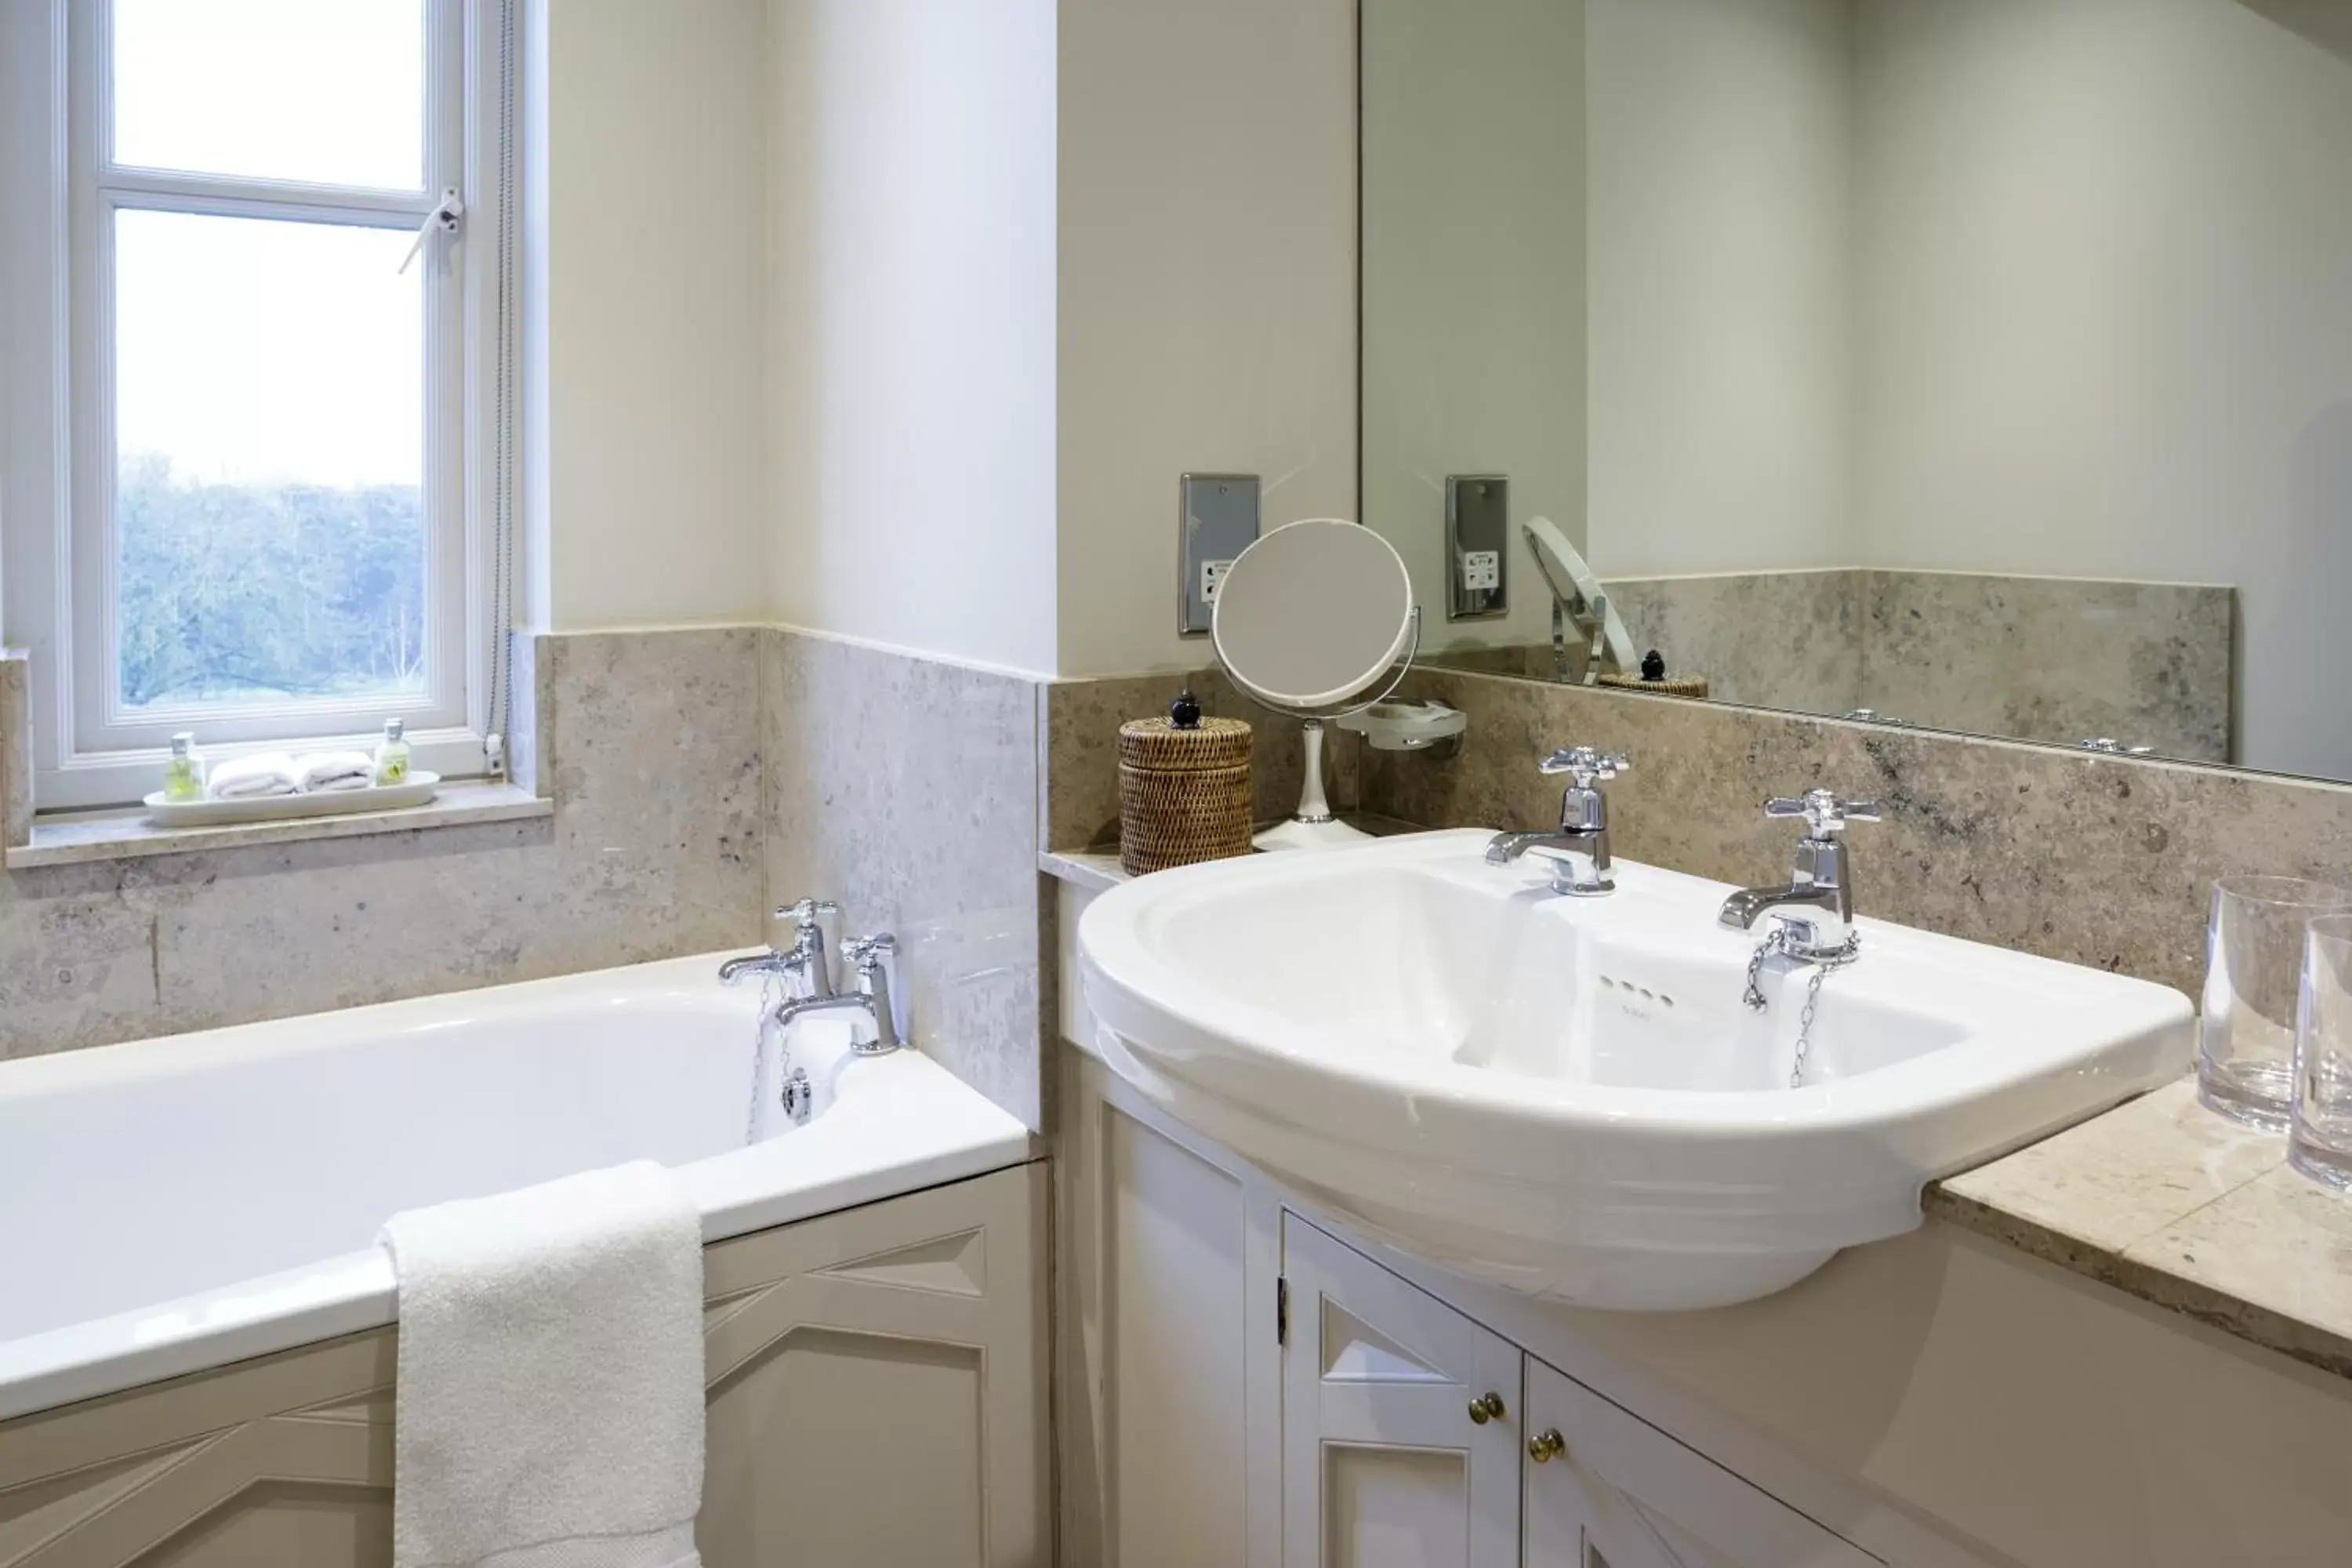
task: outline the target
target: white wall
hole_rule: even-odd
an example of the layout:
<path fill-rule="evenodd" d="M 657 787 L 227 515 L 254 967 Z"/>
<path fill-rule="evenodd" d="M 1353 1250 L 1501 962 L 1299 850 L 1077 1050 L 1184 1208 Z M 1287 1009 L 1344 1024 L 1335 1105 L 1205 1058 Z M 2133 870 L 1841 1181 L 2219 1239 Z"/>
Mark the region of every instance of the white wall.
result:
<path fill-rule="evenodd" d="M 1404 555 L 1424 613 L 1424 646 L 1525 642 L 1548 637 L 1551 601 L 1516 526 L 1531 515 L 1548 516 L 1577 542 L 1584 539 L 1586 499 L 1585 122 L 1583 5 L 1562 0 L 1365 0 L 1362 23 L 1364 162 L 1377 176 L 1364 184 L 1363 517 Z M 1512 518 L 1506 616 L 1448 625 L 1444 522 L 1448 474 L 1507 474 Z"/>
<path fill-rule="evenodd" d="M 1850 489 L 1850 148 L 1853 138 L 1850 0 L 1587 0 L 1590 169 L 1590 552 L 1596 570 L 1615 576 L 1850 564 L 1854 555 Z"/>
<path fill-rule="evenodd" d="M 1087 0 L 1060 6 L 1058 283 L 1058 671 L 1068 676 L 1196 665 L 1208 650 L 1175 632 L 1179 478 L 1186 470 L 1260 473 L 1265 525 L 1355 511 L 1353 5 L 1350 0 Z"/>
<path fill-rule="evenodd" d="M 1050 0 L 774 0 L 766 64 L 772 118 L 768 356 L 772 368 L 765 458 L 772 511 L 765 595 L 783 621 L 806 627 L 1041 673 L 1055 668 L 1055 6 Z"/>
<path fill-rule="evenodd" d="M 766 612 L 763 445 L 766 363 L 758 325 L 766 268 L 764 0 L 697 0 L 690 5 L 648 5 L 641 0 L 542 0 L 529 21 L 542 50 L 528 70 L 529 113 L 541 137 L 526 171 L 526 254 L 540 292 L 526 334 L 538 403 L 527 415 L 525 613 L 533 623 L 561 629 L 760 618 Z"/>
<path fill-rule="evenodd" d="M 1198 662 L 1204 650 L 1174 632 L 1177 479 L 1188 468 L 1262 473 L 1266 522 L 1355 510 L 1353 6 L 1349 0 L 1210 0 L 1175 7 L 1150 0 L 704 0 L 677 8 L 621 0 L 540 0 L 544 163 L 527 197 L 546 309 L 526 329 L 545 402 L 528 410 L 526 616 L 557 628 L 757 617 L 1029 672 L 1105 673 Z"/>
<path fill-rule="evenodd" d="M 2342 585 L 2352 581 L 2352 63 L 2231 0 L 1868 0 L 1861 15 L 1863 292 L 1859 496 L 1873 564 L 2231 583 L 2242 590 L 2241 755 L 2257 767 L 2352 777 L 2352 709 L 2338 689 L 2352 652 Z"/>

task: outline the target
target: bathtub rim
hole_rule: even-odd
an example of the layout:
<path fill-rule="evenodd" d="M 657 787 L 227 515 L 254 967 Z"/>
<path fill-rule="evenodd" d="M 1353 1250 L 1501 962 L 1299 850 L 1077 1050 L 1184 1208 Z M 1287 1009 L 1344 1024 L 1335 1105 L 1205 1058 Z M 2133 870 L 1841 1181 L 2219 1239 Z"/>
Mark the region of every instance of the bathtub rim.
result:
<path fill-rule="evenodd" d="M 701 1212 L 704 1245 L 1024 1163 L 1039 1152 L 1028 1128 L 916 1048 L 854 1061 L 845 1070 L 837 1100 L 819 1118 L 782 1137 L 674 1167 Z M 396 1322 L 396 1289 L 388 1256 L 373 1247 L 160 1303 L 0 1342 L 0 1422 Z M 26 1070 L 0 1096 L 35 1095 L 157 1072 L 173 1076 L 215 1062 L 247 1060 L 317 1046 L 316 1021 L 334 1017 L 345 1031 L 368 1032 L 368 1026 L 446 1026 L 541 1002 L 623 989 L 630 999 L 709 995 L 719 962 L 749 949 L 726 951 L 65 1052 L 9 1064 Z M 172 1061 L 141 1066 L 134 1048 L 169 1040 Z"/>

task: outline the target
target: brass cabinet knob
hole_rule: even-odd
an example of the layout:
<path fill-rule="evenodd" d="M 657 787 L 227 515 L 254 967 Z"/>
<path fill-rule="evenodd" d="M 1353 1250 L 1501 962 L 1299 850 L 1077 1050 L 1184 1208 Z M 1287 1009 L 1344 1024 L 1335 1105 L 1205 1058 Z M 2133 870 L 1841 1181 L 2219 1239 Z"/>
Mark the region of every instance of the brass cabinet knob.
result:
<path fill-rule="evenodd" d="M 1492 1420 L 1503 1417 L 1506 1414 L 1505 1403 L 1500 1394 L 1490 1391 L 1472 1400 L 1468 1406 L 1468 1414 L 1474 1424 L 1484 1425 Z"/>
<path fill-rule="evenodd" d="M 1548 1427 L 1529 1439 L 1527 1449 L 1530 1458 L 1534 1462 L 1544 1463 L 1566 1452 L 1567 1445 L 1561 1433 L 1555 1427 Z"/>

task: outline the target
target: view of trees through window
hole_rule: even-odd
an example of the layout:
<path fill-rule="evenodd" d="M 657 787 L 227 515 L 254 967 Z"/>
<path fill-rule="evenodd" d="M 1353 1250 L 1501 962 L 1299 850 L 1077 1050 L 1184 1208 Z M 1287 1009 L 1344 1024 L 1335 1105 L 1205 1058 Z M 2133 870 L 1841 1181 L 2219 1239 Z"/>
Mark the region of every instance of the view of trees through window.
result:
<path fill-rule="evenodd" d="M 427 626 L 462 623 L 467 606 L 428 598 L 453 581 L 428 574 L 428 553 L 452 545 L 452 517 L 427 513 L 424 497 L 452 477 L 427 463 L 427 398 L 454 399 L 456 338 L 427 324 L 450 320 L 459 302 L 456 247 L 440 238 L 416 248 L 426 189 L 428 76 L 450 91 L 454 54 L 421 0 L 106 0 L 112 126 L 94 194 L 111 232 L 96 292 L 110 309 L 99 351 L 111 359 L 113 502 L 111 602 L 96 608 L 111 642 L 117 711 L 152 725 L 189 706 L 213 710 L 195 725 L 207 740 L 236 739 L 244 710 L 305 703 L 347 728 L 372 728 L 375 707 L 415 709 L 458 672 L 428 668 Z M 186 202 L 152 189 L 155 169 L 205 181 L 209 195 Z M 331 193 L 326 205 L 289 196 L 288 180 Z"/>
<path fill-rule="evenodd" d="M 425 532 L 420 489 L 416 485 L 202 482 L 177 475 L 167 458 L 151 453 L 125 454 L 118 480 L 117 626 L 121 701 L 129 708 L 326 697 L 366 697 L 419 692 L 425 689 Z"/>

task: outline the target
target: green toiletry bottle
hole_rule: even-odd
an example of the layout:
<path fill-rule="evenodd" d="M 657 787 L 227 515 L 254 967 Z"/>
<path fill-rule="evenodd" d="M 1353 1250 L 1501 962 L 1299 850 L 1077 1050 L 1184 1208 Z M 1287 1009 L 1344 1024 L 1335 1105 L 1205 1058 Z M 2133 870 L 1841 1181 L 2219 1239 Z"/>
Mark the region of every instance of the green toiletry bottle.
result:
<path fill-rule="evenodd" d="M 195 751 L 194 732 L 183 731 L 171 736 L 171 751 L 165 765 L 163 795 L 171 804 L 192 802 L 204 798 L 205 780 L 201 759 Z"/>
<path fill-rule="evenodd" d="M 373 752 L 373 784 L 379 787 L 401 784 L 408 781 L 410 763 L 410 749 L 404 739 L 404 723 L 400 718 L 386 720 L 383 739 Z"/>

